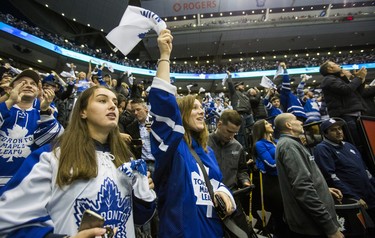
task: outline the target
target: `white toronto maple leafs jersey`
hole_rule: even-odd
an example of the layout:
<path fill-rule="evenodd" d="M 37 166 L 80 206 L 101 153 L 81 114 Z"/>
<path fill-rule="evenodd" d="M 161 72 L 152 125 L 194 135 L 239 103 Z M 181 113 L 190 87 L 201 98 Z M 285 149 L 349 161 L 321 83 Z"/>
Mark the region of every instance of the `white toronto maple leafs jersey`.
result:
<path fill-rule="evenodd" d="M 87 208 L 105 217 L 105 226 L 118 227 L 117 238 L 135 237 L 133 215 L 133 202 L 137 204 L 137 199 L 132 196 L 132 179 L 115 167 L 112 161 L 113 156 L 107 152 L 97 151 L 98 173 L 97 177 L 89 180 L 78 180 L 61 189 L 56 183 L 56 177 L 58 169 L 58 161 L 51 150 L 50 145 L 46 145 L 33 152 L 27 159 L 12 180 L 0 192 L 0 236 L 7 235 L 14 238 L 23 237 L 43 237 L 48 233 L 76 235 L 83 213 Z M 137 212 L 143 216 L 153 214 L 155 206 L 149 211 Z M 142 221 L 146 222 L 150 217 L 149 216 Z M 134 210 L 139 206 L 134 205 Z"/>
<path fill-rule="evenodd" d="M 39 109 L 38 110 L 40 103 L 35 103 L 35 106 L 25 110 L 20 109 L 16 104 L 12 108 L 8 109 L 4 101 L 3 103 L 0 103 L 0 188 L 5 185 L 16 172 L 22 164 L 25 158 L 34 150 L 40 146 L 49 142 L 62 132 L 63 128 L 53 116 L 40 116 Z"/>

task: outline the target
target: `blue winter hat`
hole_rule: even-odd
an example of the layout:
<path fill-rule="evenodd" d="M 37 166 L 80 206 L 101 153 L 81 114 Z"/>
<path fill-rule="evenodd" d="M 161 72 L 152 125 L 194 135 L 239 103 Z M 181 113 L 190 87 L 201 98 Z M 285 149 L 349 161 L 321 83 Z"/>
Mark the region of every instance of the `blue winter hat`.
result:
<path fill-rule="evenodd" d="M 54 80 L 54 76 L 51 74 L 47 76 L 42 80 L 42 85 L 47 84 L 57 87 L 58 85 L 58 83 Z"/>

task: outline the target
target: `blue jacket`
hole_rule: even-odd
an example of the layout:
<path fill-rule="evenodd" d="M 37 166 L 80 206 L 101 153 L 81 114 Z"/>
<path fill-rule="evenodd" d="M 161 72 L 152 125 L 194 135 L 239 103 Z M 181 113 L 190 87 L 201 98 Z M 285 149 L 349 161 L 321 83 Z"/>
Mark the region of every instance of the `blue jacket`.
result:
<path fill-rule="evenodd" d="M 265 139 L 260 139 L 262 140 L 257 141 L 255 145 L 256 153 L 257 155 L 256 160 L 256 164 L 259 170 L 263 173 L 268 175 L 277 176 L 276 162 L 275 158 L 276 146 L 271 142 Z"/>

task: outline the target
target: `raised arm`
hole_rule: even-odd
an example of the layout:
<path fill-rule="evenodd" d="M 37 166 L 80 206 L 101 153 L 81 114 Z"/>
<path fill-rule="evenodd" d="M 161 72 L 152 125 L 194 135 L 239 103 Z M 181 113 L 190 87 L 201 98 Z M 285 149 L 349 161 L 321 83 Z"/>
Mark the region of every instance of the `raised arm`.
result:
<path fill-rule="evenodd" d="M 162 31 L 161 32 L 157 40 L 159 49 L 160 51 L 160 59 L 158 60 L 156 77 L 157 77 L 169 83 L 170 83 L 170 57 L 172 49 L 172 43 L 173 37 L 171 34 L 170 30 L 166 29 Z"/>

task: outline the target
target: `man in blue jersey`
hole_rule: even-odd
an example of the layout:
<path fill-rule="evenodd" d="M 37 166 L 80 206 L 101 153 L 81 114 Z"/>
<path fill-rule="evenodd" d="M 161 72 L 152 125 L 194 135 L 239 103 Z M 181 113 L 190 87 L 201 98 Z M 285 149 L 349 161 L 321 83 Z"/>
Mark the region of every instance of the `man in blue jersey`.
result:
<path fill-rule="evenodd" d="M 38 73 L 28 69 L 23 71 L 12 80 L 10 84 L 12 88 L 6 101 L 0 104 L 0 188 L 4 186 L 16 172 L 23 162 L 26 157 L 34 150 L 42 145 L 48 143 L 60 133 L 63 131 L 63 128 L 54 117 L 51 110 L 50 105 L 55 95 L 53 91 L 49 89 L 41 90 L 40 77 Z M 36 100 L 39 94 L 41 95 L 42 101 Z"/>

